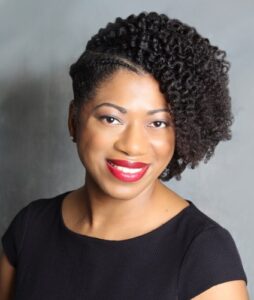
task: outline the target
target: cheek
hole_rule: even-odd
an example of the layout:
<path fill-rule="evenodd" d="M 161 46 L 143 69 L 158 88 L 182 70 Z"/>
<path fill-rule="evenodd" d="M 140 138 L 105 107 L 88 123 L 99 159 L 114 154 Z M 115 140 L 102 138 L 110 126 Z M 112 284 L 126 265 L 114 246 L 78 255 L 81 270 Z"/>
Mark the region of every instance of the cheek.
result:
<path fill-rule="evenodd" d="M 105 155 L 105 152 L 112 142 L 112 135 L 104 131 L 106 130 L 100 130 L 97 125 L 97 129 L 96 126 L 90 126 L 92 127 L 87 127 L 80 130 L 78 137 L 77 146 L 78 152 L 80 157 L 83 162 L 98 159 L 99 155 Z"/>
<path fill-rule="evenodd" d="M 171 159 L 174 153 L 175 147 L 175 136 L 174 132 L 170 132 L 170 133 L 162 138 L 154 139 L 151 144 L 153 148 L 153 150 L 156 154 L 156 156 L 161 158 L 162 161 L 166 160 L 167 161 Z"/>

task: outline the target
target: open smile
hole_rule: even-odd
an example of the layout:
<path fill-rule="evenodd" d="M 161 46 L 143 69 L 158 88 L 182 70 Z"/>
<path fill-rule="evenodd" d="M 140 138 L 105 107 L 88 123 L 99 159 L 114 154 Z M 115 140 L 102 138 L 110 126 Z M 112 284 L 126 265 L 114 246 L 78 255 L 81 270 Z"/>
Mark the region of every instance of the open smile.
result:
<path fill-rule="evenodd" d="M 133 182 L 137 181 L 143 177 L 149 167 L 149 164 L 140 163 L 136 163 L 125 161 L 114 160 L 114 162 L 111 160 L 107 160 L 107 166 L 110 172 L 118 179 L 125 182 Z M 115 163 L 118 162 L 118 164 Z"/>

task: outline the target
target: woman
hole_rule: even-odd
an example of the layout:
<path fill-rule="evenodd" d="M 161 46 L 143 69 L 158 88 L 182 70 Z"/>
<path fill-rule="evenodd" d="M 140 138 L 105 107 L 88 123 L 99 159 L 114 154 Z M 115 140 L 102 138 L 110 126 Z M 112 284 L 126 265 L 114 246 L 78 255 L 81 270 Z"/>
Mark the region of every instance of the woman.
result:
<path fill-rule="evenodd" d="M 144 12 L 136 16 L 132 15 L 125 19 L 118 18 L 94 35 L 88 43 L 84 52 L 75 64 L 71 65 L 70 74 L 73 81 L 74 99 L 70 104 L 68 126 L 82 163 L 87 171 L 84 186 L 49 199 L 41 199 L 33 201 L 18 213 L 2 238 L 4 252 L 1 262 L 1 299 L 11 299 L 14 292 L 14 299 L 111 299 L 151 299 L 208 300 L 213 299 L 233 300 L 248 299 L 246 286 L 247 280 L 234 240 L 226 229 L 200 211 L 192 201 L 185 199 L 161 183 L 174 177 L 178 179 L 187 166 L 195 168 L 201 160 L 209 161 L 219 141 L 231 139 L 230 127 L 232 120 L 227 84 L 229 63 L 225 59 L 225 52 L 210 44 L 208 40 L 200 36 L 195 29 L 161 14 Z"/>

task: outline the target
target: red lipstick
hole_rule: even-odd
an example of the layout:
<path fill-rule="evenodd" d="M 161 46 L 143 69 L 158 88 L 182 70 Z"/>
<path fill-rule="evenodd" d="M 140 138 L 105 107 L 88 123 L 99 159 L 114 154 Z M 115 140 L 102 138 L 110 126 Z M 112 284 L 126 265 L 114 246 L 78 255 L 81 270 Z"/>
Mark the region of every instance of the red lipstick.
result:
<path fill-rule="evenodd" d="M 107 160 L 107 166 L 110 172 L 118 179 L 122 181 L 129 182 L 134 182 L 142 178 L 146 172 L 149 167 L 149 164 L 144 163 L 140 162 L 134 162 L 123 160 Z"/>
<path fill-rule="evenodd" d="M 123 160 L 119 160 L 111 159 L 110 160 L 106 160 L 110 162 L 111 162 L 116 165 L 128 168 L 142 168 L 148 165 L 148 164 L 141 162 L 135 162 Z"/>

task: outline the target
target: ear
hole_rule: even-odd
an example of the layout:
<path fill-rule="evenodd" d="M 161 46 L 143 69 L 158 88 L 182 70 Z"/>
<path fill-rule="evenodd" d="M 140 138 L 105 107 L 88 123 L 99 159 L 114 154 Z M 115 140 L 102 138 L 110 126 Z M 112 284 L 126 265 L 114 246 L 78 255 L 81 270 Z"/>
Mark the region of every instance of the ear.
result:
<path fill-rule="evenodd" d="M 69 105 L 68 123 L 68 127 L 70 135 L 71 136 L 73 137 L 73 142 L 76 142 L 77 130 L 77 113 L 76 108 L 74 104 L 74 100 L 71 100 L 70 104 Z"/>

